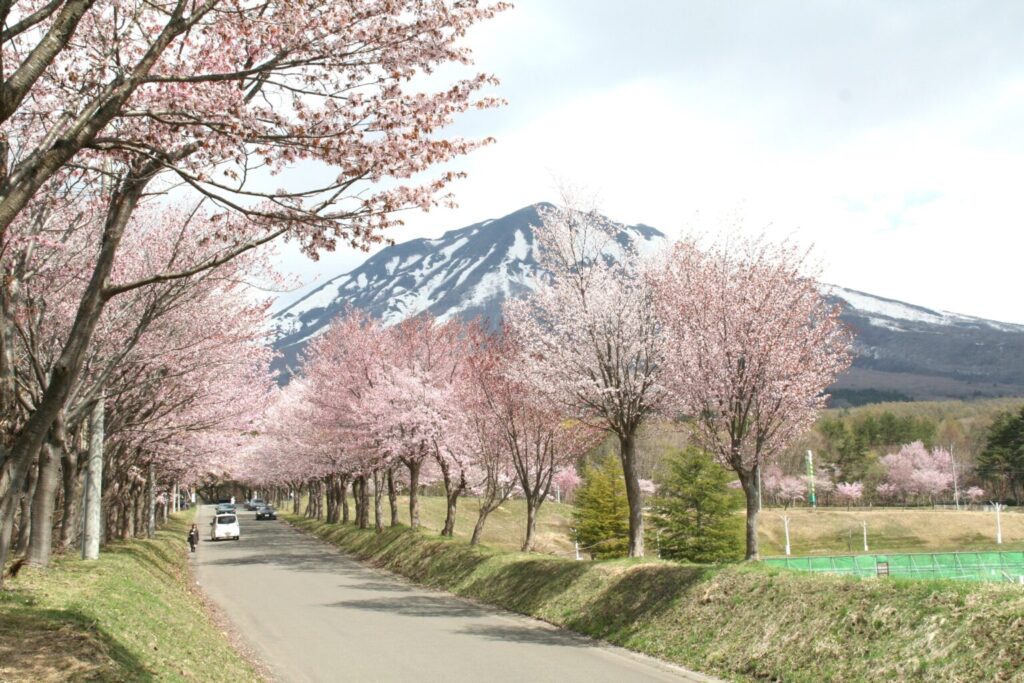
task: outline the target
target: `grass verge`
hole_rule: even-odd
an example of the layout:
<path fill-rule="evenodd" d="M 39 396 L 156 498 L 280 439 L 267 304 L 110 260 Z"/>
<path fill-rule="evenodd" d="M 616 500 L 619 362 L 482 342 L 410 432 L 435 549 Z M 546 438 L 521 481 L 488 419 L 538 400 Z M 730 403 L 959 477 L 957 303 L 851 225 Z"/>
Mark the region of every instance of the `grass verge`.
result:
<path fill-rule="evenodd" d="M 755 565 L 708 566 L 680 564 L 647 559 L 586 562 L 477 547 L 400 527 L 380 534 L 284 514 L 286 520 L 362 559 L 423 584 L 521 613 L 700 671 L 738 680 L 837 681 L 1021 681 L 1024 677 L 1024 592 L 1019 587 L 940 581 L 864 580 L 802 574 Z"/>
<path fill-rule="evenodd" d="M 0 681 L 223 681 L 259 679 L 257 672 L 237 653 L 207 615 L 200 595 L 191 585 L 184 540 L 194 510 L 172 519 L 153 539 L 121 542 L 105 547 L 98 561 L 86 563 L 72 556 L 57 557 L 47 570 L 24 569 L 0 593 Z"/>

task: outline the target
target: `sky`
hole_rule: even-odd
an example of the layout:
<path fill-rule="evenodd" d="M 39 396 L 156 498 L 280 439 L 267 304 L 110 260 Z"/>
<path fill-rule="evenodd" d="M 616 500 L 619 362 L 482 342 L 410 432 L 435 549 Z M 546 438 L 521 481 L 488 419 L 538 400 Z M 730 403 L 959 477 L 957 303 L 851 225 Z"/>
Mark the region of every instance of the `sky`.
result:
<path fill-rule="evenodd" d="M 497 142 L 449 165 L 470 175 L 452 186 L 459 208 L 406 214 L 406 225 L 388 234 L 395 242 L 433 236 L 542 201 L 556 201 L 559 183 L 585 189 L 603 213 L 620 222 L 649 224 L 672 236 L 741 230 L 812 245 L 826 282 L 919 305 L 1008 322 L 1024 323 L 1024 301 L 1018 283 L 1024 252 L 1024 192 L 1021 187 L 1024 146 L 1024 3 L 923 1 L 749 2 L 670 0 L 517 0 L 514 8 L 469 32 L 478 71 L 496 74 L 502 84 L 492 91 L 509 101 L 504 108 L 466 114 L 449 132 L 468 137 L 494 136 Z M 368 254 L 342 249 L 313 263 L 288 246 L 281 248 L 281 265 L 308 286 L 280 298 L 286 304 L 325 279 L 356 267 Z M 450 68 L 431 77 L 437 85 L 462 72 Z"/>

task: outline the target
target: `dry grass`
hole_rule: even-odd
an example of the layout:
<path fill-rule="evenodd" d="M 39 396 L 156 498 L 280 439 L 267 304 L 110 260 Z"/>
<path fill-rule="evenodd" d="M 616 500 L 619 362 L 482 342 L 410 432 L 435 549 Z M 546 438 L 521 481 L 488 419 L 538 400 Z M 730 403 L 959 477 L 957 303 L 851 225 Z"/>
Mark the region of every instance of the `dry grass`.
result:
<path fill-rule="evenodd" d="M 571 529 L 573 506 L 546 500 L 542 505 L 538 517 L 534 551 L 564 557 L 575 557 Z M 487 520 L 481 543 L 501 550 L 520 550 L 525 536 L 526 509 L 524 500 L 512 498 L 490 514 Z M 442 529 L 446 515 L 446 499 L 435 495 L 420 495 L 420 521 L 423 529 L 437 533 Z M 470 496 L 464 496 L 459 499 L 454 533 L 456 538 L 469 541 L 478 516 L 479 506 L 478 499 Z M 402 525 L 409 526 L 408 496 L 399 496 L 399 520 Z M 390 524 L 390 514 L 387 499 L 384 503 L 385 524 Z M 291 503 L 280 507 L 280 513 L 291 512 Z M 301 508 L 305 510 L 306 496 L 303 496 Z M 373 516 L 373 505 L 371 500 L 371 521 Z"/>
<path fill-rule="evenodd" d="M 571 533 L 572 506 L 548 501 L 541 506 L 537 524 L 535 551 L 562 556 L 573 556 L 574 550 Z M 525 534 L 526 509 L 524 500 L 508 500 L 488 517 L 482 539 L 482 543 L 501 550 L 517 550 L 521 547 Z M 439 532 L 443 525 L 446 514 L 445 498 L 433 496 L 421 497 L 421 524 L 425 529 Z M 477 519 L 479 507 L 476 498 L 464 497 L 459 501 L 455 529 L 455 537 L 466 540 L 470 538 Z M 408 502 L 406 497 L 400 497 L 400 519 L 403 524 L 408 524 Z"/>
<path fill-rule="evenodd" d="M 792 555 L 829 555 L 863 552 L 861 522 L 867 520 L 869 545 L 871 552 L 921 552 L 991 550 L 1024 550 L 1024 512 L 1012 510 L 1002 513 L 1003 545 L 995 544 L 995 521 L 993 512 L 922 508 L 799 508 L 765 508 L 760 517 L 759 534 L 762 556 L 783 555 L 785 545 L 782 514 L 790 516 Z M 573 506 L 548 501 L 543 504 L 538 521 L 536 551 L 562 557 L 574 557 L 573 535 L 571 531 Z M 510 500 L 488 517 L 482 543 L 500 550 L 519 550 L 525 533 L 525 503 L 521 500 Z M 445 519 L 445 499 L 438 496 L 421 496 L 421 523 L 424 529 L 439 533 Z M 468 540 L 472 533 L 478 510 L 477 500 L 468 496 L 460 499 L 455 530 L 455 538 Z M 399 500 L 400 522 L 408 526 L 408 498 L 403 496 Z M 385 517 L 389 514 L 385 500 Z"/>
<path fill-rule="evenodd" d="M 781 515 L 789 515 L 792 552 L 795 556 L 839 554 L 863 552 L 861 523 L 867 520 L 869 549 L 873 552 L 924 552 L 986 550 L 1024 550 L 1024 512 L 1002 512 L 1003 544 L 995 544 L 995 516 L 992 512 L 937 509 L 853 508 L 849 511 L 833 508 L 792 508 L 788 510 L 775 508 L 764 510 L 760 517 L 759 534 L 762 556 L 783 555 L 785 546 L 784 529 Z"/>

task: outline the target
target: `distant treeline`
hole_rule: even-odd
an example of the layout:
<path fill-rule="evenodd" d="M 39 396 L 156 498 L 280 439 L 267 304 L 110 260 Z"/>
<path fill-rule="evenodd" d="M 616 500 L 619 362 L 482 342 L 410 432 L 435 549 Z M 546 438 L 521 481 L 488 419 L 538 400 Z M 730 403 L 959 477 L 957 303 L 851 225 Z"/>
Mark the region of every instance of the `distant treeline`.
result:
<path fill-rule="evenodd" d="M 1024 398 L 976 401 L 898 402 L 829 411 L 818 420 L 811 434 L 789 453 L 787 470 L 799 473 L 806 448 L 814 451 L 817 465 L 837 471 L 837 480 L 860 481 L 873 488 L 885 475 L 879 460 L 904 444 L 920 441 L 928 448 L 940 447 L 953 453 L 960 490 L 974 484 L 982 486 L 992 498 L 1021 502 L 1024 490 Z"/>

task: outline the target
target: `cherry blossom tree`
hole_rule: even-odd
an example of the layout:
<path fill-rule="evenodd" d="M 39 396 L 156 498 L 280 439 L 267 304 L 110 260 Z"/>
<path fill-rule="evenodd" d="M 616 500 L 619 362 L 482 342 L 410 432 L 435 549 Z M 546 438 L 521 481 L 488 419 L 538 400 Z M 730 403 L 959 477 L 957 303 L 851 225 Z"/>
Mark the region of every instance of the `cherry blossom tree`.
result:
<path fill-rule="evenodd" d="M 487 518 L 513 494 L 519 482 L 508 445 L 501 411 L 496 409 L 494 390 L 495 382 L 504 382 L 502 350 L 506 349 L 500 337 L 489 331 L 483 321 L 475 321 L 466 328 L 467 353 L 463 363 L 462 379 L 460 383 L 459 408 L 464 414 L 466 428 L 470 431 L 468 440 L 475 455 L 471 489 L 478 497 L 478 516 L 470 542 L 474 546 L 480 542 Z"/>
<path fill-rule="evenodd" d="M 929 451 L 922 442 L 918 441 L 901 447 L 899 451 L 885 456 L 880 460 L 886 471 L 885 481 L 891 488 L 892 492 L 906 501 L 914 497 L 925 497 L 934 504 L 935 499 L 951 489 L 953 481 L 952 468 L 952 459 L 948 451 L 938 447 Z"/>
<path fill-rule="evenodd" d="M 835 485 L 835 493 L 838 500 L 845 503 L 848 510 L 851 504 L 859 502 L 863 495 L 863 484 L 860 482 L 855 482 L 849 483 L 845 482 L 841 482 Z"/>
<path fill-rule="evenodd" d="M 526 505 L 527 521 L 522 549 L 527 552 L 533 548 L 539 510 L 551 491 L 553 478 L 559 470 L 573 466 L 595 443 L 596 431 L 578 420 L 568 419 L 563 405 L 553 396 L 532 391 L 532 387 L 523 381 L 524 367 L 530 362 L 524 355 L 524 350 L 509 336 L 487 334 L 477 327 L 477 332 L 470 337 L 474 349 L 469 368 L 476 389 L 482 418 L 488 422 L 500 438 Z"/>
<path fill-rule="evenodd" d="M 805 500 L 808 488 L 804 478 L 793 476 L 783 476 L 778 482 L 777 488 L 774 493 L 783 504 L 784 508 L 788 508 L 792 504 L 799 500 Z"/>
<path fill-rule="evenodd" d="M 191 466 L 207 456 L 197 439 L 228 425 L 232 415 L 252 415 L 263 408 L 252 401 L 269 382 L 265 368 L 270 356 L 263 344 L 265 304 L 253 305 L 239 283 L 267 267 L 264 260 L 245 256 L 220 269 L 132 291 L 109 304 L 99 320 L 81 371 L 58 418 L 58 428 L 50 431 L 34 477 L 31 514 L 21 514 L 19 537 L 31 540 L 24 546 L 30 562 L 45 566 L 50 556 L 54 493 L 59 479 L 61 506 L 60 545 L 68 547 L 77 528 L 82 474 L 78 455 L 87 436 L 87 424 L 99 400 L 108 404 L 105 434 L 109 456 L 104 478 L 110 503 L 132 504 L 133 519 L 110 520 L 111 505 L 107 505 L 108 529 L 128 536 L 145 527 L 147 535 L 154 532 L 159 486 L 169 486 L 168 477 L 185 478 Z M 90 267 L 84 253 L 74 248 L 79 233 L 71 233 L 63 245 L 40 245 L 21 263 L 31 276 L 22 278 L 14 322 L 17 362 L 10 368 L 29 408 L 42 398 L 59 357 L 63 338 L 72 323 L 76 300 Z M 178 212 L 172 206 L 152 218 L 144 231 L 131 231 L 125 238 L 129 248 L 115 264 L 114 277 L 129 277 L 151 266 L 188 258 L 198 246 L 201 230 L 182 235 Z M 128 492 L 120 502 L 113 499 L 118 488 Z M 145 506 L 136 504 L 139 492 L 145 492 Z"/>
<path fill-rule="evenodd" d="M 573 494 L 583 481 L 575 467 L 564 467 L 556 472 L 553 476 L 552 481 L 556 489 L 560 502 L 569 502 L 573 499 Z"/>
<path fill-rule="evenodd" d="M 422 93 L 409 86 L 416 76 L 447 63 L 468 63 L 470 53 L 458 44 L 467 27 L 503 9 L 462 2 L 271 2 L 242 6 L 222 0 L 159 3 L 67 0 L 34 6 L 24 2 L 4 9 L 11 24 L 2 37 L 6 70 L 0 88 L 0 121 L 5 127 L 0 152 L 0 252 L 5 255 L 4 299 L 16 303 L 21 250 L 35 248 L 30 236 L 60 208 L 91 202 L 84 219 L 72 221 L 92 231 L 88 274 L 58 356 L 39 400 L 26 409 L 19 405 L 11 369 L 12 317 L 0 318 L 0 409 L 24 413 L 9 419 L 0 466 L 0 565 L 7 558 L 16 489 L 58 421 L 83 365 L 105 307 L 114 297 L 151 284 L 186 278 L 222 264 L 279 236 L 292 237 L 311 255 L 341 242 L 363 247 L 379 240 L 400 209 L 435 205 L 454 173 L 444 173 L 417 186 L 408 179 L 481 144 L 437 135 L 459 112 L 498 103 L 476 93 L 494 80 L 480 74 L 435 93 Z M 198 220 L 218 221 L 219 227 L 200 258 L 118 281 L 111 277 L 134 214 L 154 190 L 162 191 L 172 183 L 189 187 L 200 200 L 193 209 Z M 273 186 L 269 177 L 298 162 L 319 162 L 338 169 L 322 186 Z"/>
<path fill-rule="evenodd" d="M 984 498 L 985 494 L 984 489 L 976 486 L 971 486 L 964 493 L 968 500 L 972 504 L 976 504 Z"/>
<path fill-rule="evenodd" d="M 746 559 L 757 559 L 758 471 L 810 426 L 827 401 L 824 391 L 850 363 L 850 334 L 839 320 L 839 309 L 828 304 L 815 277 L 805 274 L 805 256 L 791 245 L 738 239 L 701 249 L 691 242 L 677 242 L 652 275 L 654 300 L 667 343 L 663 377 L 675 410 L 693 417 L 697 441 L 738 474 L 747 500 Z"/>
<path fill-rule="evenodd" d="M 550 275 L 529 298 L 506 303 L 504 312 L 515 344 L 521 349 L 523 361 L 520 374 L 534 396 L 550 396 L 587 423 L 617 436 L 630 510 L 629 556 L 644 555 L 642 497 L 639 485 L 636 458 L 636 439 L 639 428 L 660 405 L 663 394 L 658 383 L 662 339 L 652 305 L 651 291 L 641 274 L 640 259 L 633 244 L 624 239 L 620 229 L 595 211 L 579 209 L 571 198 L 565 198 L 566 207 L 541 208 L 541 225 L 534 228 L 539 263 Z"/>

